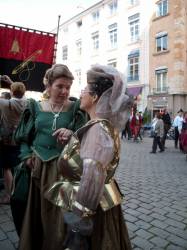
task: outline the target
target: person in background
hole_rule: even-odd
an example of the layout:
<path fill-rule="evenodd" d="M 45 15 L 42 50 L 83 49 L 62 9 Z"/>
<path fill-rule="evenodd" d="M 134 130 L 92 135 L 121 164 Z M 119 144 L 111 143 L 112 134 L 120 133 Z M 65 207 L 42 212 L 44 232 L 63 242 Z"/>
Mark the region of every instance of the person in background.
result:
<path fill-rule="evenodd" d="M 159 146 L 160 150 L 160 152 L 163 152 L 164 150 L 163 146 L 161 142 L 161 138 L 163 137 L 164 131 L 164 124 L 162 118 L 161 120 L 161 115 L 158 111 L 155 116 L 156 118 L 154 122 L 153 131 L 154 136 L 153 139 L 152 151 L 149 153 L 156 153 L 157 149 L 157 146 Z"/>
<path fill-rule="evenodd" d="M 2 92 L 0 98 L 8 99 L 8 101 L 11 97 L 10 93 L 8 92 Z M 4 189 L 4 186 L 2 182 L 0 182 L 0 190 Z M 0 114 L 0 128 L 1 126 L 1 112 Z M 0 143 L 1 145 L 1 134 L 0 136 Z M 0 161 L 0 167 L 2 164 L 0 159 Z M 0 150 L 1 150 L 1 146 L 0 145 Z M 2 174 L 3 170 L 1 173 L 2 176 L 3 172 Z"/>
<path fill-rule="evenodd" d="M 161 139 L 162 144 L 164 149 L 165 149 L 165 143 L 169 129 L 171 128 L 171 119 L 169 114 L 166 109 L 164 109 L 162 115 L 162 119 L 164 123 L 164 134 L 162 138 Z"/>
<path fill-rule="evenodd" d="M 137 129 L 136 124 L 137 123 L 136 116 L 136 112 L 134 109 L 130 118 L 130 124 L 131 134 L 135 142 L 137 139 L 137 130 L 136 127 Z"/>
<path fill-rule="evenodd" d="M 48 97 L 39 102 L 33 102 L 34 114 L 30 122 L 30 131 L 28 131 L 27 139 L 21 142 L 21 153 L 20 157 L 31 170 L 31 179 L 30 190 L 24 219 L 21 232 L 19 244 L 19 250 L 62 250 L 62 246 L 64 239 L 65 228 L 61 209 L 55 206 L 48 200 L 47 195 L 48 189 L 54 182 L 59 180 L 60 176 L 57 167 L 57 160 L 62 150 L 72 134 L 72 133 L 86 123 L 86 116 L 84 112 L 80 110 L 79 101 L 80 100 L 74 101 L 69 100 L 70 91 L 74 78 L 68 67 L 62 64 L 56 64 L 46 71 L 44 78 L 44 83 L 47 89 Z M 20 125 L 26 121 L 24 112 L 22 118 Z M 22 136 L 20 133 L 16 139 L 21 140 Z"/>
<path fill-rule="evenodd" d="M 122 130 L 121 134 L 121 138 L 122 140 L 124 136 L 126 138 L 127 137 L 129 141 L 131 138 L 131 133 L 130 126 L 130 122 L 129 118 L 126 124 L 124 129 Z"/>
<path fill-rule="evenodd" d="M 141 129 L 143 125 L 143 121 L 142 112 L 141 111 L 137 113 L 137 122 L 138 120 L 137 128 L 138 130 L 137 134 L 137 138 L 138 140 L 138 136 L 142 142 L 142 139 L 143 141 L 141 133 Z"/>
<path fill-rule="evenodd" d="M 187 153 L 187 112 L 184 112 L 184 114 L 182 126 L 181 133 L 179 137 L 179 141 L 180 149 L 183 153 Z"/>
<path fill-rule="evenodd" d="M 0 102 L 1 124 L 0 130 L 1 138 L 1 149 L 0 154 L 1 168 L 3 168 L 4 177 L 5 195 L 0 200 L 0 204 L 10 204 L 10 197 L 13 178 L 12 172 L 14 167 L 16 167 L 19 163 L 19 159 L 20 147 L 15 142 L 13 136 L 15 130 L 19 122 L 26 105 L 26 100 L 24 96 L 26 90 L 25 85 L 21 82 L 12 82 L 8 76 L 3 76 L 3 81 L 10 85 L 10 89 L 11 99 L 0 98 Z"/>
<path fill-rule="evenodd" d="M 128 250 L 132 249 L 121 207 L 121 203 L 119 187 L 115 189 L 118 185 L 114 179 L 114 174 L 118 166 L 120 145 L 119 131 L 127 121 L 132 103 L 130 99 L 125 93 L 122 79 L 118 71 L 114 68 L 109 66 L 95 65 L 87 73 L 87 85 L 81 95 L 81 103 L 80 107 L 88 113 L 91 119 L 84 127 L 78 130 L 76 134 L 80 141 L 80 148 L 75 151 L 79 153 L 80 161 L 77 160 L 77 164 L 71 164 L 71 157 L 68 165 L 66 161 L 67 157 L 61 157 L 58 163 L 62 173 L 62 185 L 60 191 L 62 203 L 71 204 L 69 211 L 64 212 L 64 218 L 68 229 L 63 249 L 82 250 L 88 249 L 91 250 Z M 68 202 L 66 195 L 77 186 L 78 191 L 73 197 L 69 196 Z M 104 196 L 107 184 L 113 192 L 113 200 L 110 191 Z M 114 200 L 120 202 L 114 204 Z"/>
<path fill-rule="evenodd" d="M 175 133 L 175 148 L 178 148 L 179 135 L 180 135 L 182 129 L 183 117 L 183 111 L 181 108 L 177 113 L 177 114 L 173 122 L 174 129 Z"/>

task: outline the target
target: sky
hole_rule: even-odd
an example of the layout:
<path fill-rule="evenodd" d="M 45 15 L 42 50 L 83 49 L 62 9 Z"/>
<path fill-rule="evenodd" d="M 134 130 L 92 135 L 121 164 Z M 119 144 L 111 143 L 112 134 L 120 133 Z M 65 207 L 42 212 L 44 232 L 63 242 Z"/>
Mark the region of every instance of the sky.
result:
<path fill-rule="evenodd" d="M 48 32 L 52 32 L 57 27 L 58 21 L 58 16 L 61 15 L 60 23 L 62 23 L 73 16 L 96 3 L 100 0 L 0 0 L 0 23 L 4 23 L 28 28 L 35 29 Z"/>

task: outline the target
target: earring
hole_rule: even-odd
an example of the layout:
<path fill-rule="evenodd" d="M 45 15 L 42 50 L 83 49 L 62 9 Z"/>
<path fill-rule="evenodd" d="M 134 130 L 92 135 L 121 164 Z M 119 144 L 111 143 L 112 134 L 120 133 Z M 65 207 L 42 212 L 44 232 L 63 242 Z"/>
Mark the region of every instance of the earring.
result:
<path fill-rule="evenodd" d="M 94 104 L 94 103 L 97 99 L 97 95 L 94 95 L 92 100 L 92 104 Z"/>

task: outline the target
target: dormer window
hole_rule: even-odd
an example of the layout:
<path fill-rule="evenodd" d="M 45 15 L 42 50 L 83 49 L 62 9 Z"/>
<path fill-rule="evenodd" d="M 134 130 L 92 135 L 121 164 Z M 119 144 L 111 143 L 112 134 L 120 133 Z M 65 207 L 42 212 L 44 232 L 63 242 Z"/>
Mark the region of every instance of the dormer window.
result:
<path fill-rule="evenodd" d="M 82 20 L 78 20 L 80 21 L 77 21 L 77 26 L 79 29 L 82 25 Z"/>

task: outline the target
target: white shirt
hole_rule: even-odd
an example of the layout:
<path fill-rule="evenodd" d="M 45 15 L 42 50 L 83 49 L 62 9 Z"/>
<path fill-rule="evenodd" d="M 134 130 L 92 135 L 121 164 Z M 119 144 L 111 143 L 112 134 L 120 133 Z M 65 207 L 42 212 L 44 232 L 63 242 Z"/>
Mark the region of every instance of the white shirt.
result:
<path fill-rule="evenodd" d="M 173 126 L 176 127 L 178 127 L 179 133 L 181 131 L 183 122 L 183 117 L 182 117 L 178 115 L 177 115 L 174 120 L 173 122 Z"/>

